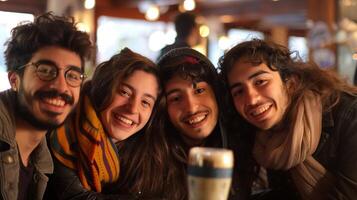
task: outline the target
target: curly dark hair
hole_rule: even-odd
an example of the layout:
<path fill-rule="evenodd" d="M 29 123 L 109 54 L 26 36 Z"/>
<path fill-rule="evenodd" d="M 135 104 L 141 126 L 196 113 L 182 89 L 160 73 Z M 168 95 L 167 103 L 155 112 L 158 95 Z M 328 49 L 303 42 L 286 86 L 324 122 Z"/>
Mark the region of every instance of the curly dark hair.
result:
<path fill-rule="evenodd" d="M 90 58 L 92 54 L 93 48 L 88 34 L 77 29 L 73 18 L 67 17 L 56 16 L 49 12 L 35 18 L 34 22 L 24 22 L 12 29 L 10 39 L 5 44 L 7 47 L 4 53 L 7 67 L 7 71 L 16 71 L 17 68 L 29 62 L 34 53 L 40 49 L 47 46 L 58 46 L 74 52 L 80 56 L 82 63 L 82 68 L 84 68 L 84 62 L 85 58 Z M 20 75 L 23 73 L 23 69 L 19 70 Z"/>
<path fill-rule="evenodd" d="M 338 75 L 335 71 L 322 69 L 312 62 L 305 62 L 300 59 L 299 55 L 285 47 L 272 42 L 256 39 L 249 41 L 243 42 L 235 46 L 227 52 L 220 58 L 219 65 L 221 79 L 225 82 L 227 88 L 229 88 L 228 76 L 234 67 L 237 62 L 248 62 L 253 66 L 257 66 L 263 63 L 267 65 L 271 70 L 278 72 L 285 86 L 289 100 L 289 104 L 284 114 L 283 120 L 279 125 L 278 130 L 289 130 L 291 127 L 291 121 L 296 115 L 297 106 L 306 91 L 312 91 L 320 95 L 324 112 L 330 111 L 340 100 L 343 93 L 347 93 L 357 97 L 357 88 L 350 85 Z M 238 133 L 237 138 L 238 143 L 235 154 L 238 154 L 239 161 L 237 165 L 239 177 L 240 190 L 244 195 L 249 196 L 253 182 L 258 176 L 260 168 L 252 153 L 255 141 L 255 134 L 259 129 L 248 122 L 237 112 L 228 119 L 233 131 Z M 230 98 L 230 106 L 234 111 L 233 98 L 229 94 Z"/>
<path fill-rule="evenodd" d="M 227 52 L 220 58 L 219 63 L 220 75 L 224 82 L 228 85 L 228 81 L 227 78 L 235 63 L 242 59 L 251 63 L 254 67 L 264 62 L 272 71 L 278 71 L 283 81 L 286 83 L 294 78 L 297 80 L 293 91 L 288 91 L 290 96 L 290 101 L 297 102 L 300 98 L 302 93 L 307 90 L 311 90 L 321 95 L 323 105 L 326 109 L 331 108 L 339 101 L 341 92 L 345 92 L 353 95 L 357 94 L 357 88 L 350 85 L 338 75 L 335 71 L 322 69 L 313 62 L 304 62 L 295 51 L 290 51 L 287 47 L 271 42 L 258 39 L 254 39 L 250 41 L 243 42 L 235 46 Z"/>

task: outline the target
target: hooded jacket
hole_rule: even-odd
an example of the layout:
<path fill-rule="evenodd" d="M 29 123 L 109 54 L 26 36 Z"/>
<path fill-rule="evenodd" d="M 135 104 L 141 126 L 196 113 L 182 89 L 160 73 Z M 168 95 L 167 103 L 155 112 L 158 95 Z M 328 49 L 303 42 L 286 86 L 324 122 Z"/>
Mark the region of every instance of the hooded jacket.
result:
<path fill-rule="evenodd" d="M 228 141 L 229 134 L 227 130 L 225 104 L 226 100 L 224 98 L 227 96 L 221 80 L 219 78 L 217 70 L 207 57 L 192 48 L 183 47 L 174 49 L 168 52 L 159 59 L 158 63 L 160 74 L 160 78 L 165 84 L 165 80 L 168 81 L 177 74 L 180 69 L 177 69 L 180 64 L 185 65 L 186 62 L 196 65 L 197 64 L 202 66 L 202 68 L 198 67 L 194 69 L 198 72 L 198 76 L 203 75 L 205 80 L 201 80 L 208 83 L 214 91 L 219 112 L 217 125 L 201 146 L 207 147 L 224 148 L 229 148 L 233 141 Z M 177 130 L 171 125 L 165 130 L 171 133 L 165 133 L 172 136 L 168 136 L 168 140 L 171 145 L 172 151 L 175 159 L 173 161 L 176 165 L 177 170 L 183 169 L 185 172 L 176 173 L 178 174 L 177 180 L 181 179 L 187 175 L 187 158 L 189 147 L 182 140 Z M 236 199 L 237 192 L 236 179 L 237 175 L 234 171 L 230 195 L 230 199 Z M 181 73 L 186 70 L 181 68 Z M 189 67 L 189 65 L 182 67 Z"/>

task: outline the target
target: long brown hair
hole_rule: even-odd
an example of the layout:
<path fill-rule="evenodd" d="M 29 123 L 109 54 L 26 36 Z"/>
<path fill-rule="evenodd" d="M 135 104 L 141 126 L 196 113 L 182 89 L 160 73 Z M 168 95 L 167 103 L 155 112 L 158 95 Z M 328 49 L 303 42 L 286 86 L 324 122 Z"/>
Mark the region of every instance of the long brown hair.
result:
<path fill-rule="evenodd" d="M 141 70 L 154 75 L 157 79 L 159 87 L 159 91 L 158 99 L 153 109 L 150 119 L 143 129 L 133 135 L 125 140 L 118 143 L 117 145 L 119 153 L 120 165 L 120 176 L 118 182 L 106 190 L 111 193 L 116 193 L 132 195 L 138 195 L 148 197 L 153 197 L 157 195 L 161 195 L 164 181 L 158 181 L 162 176 L 161 172 L 165 164 L 163 160 L 165 149 L 165 142 L 161 136 L 152 131 L 153 119 L 157 114 L 157 107 L 161 94 L 161 86 L 159 78 L 157 66 L 149 59 L 126 48 L 124 48 L 121 52 L 115 55 L 110 59 L 100 64 L 96 69 L 91 80 L 84 84 L 83 90 L 89 97 L 97 113 L 99 113 L 108 107 L 111 103 L 121 81 L 132 75 L 137 70 Z"/>
<path fill-rule="evenodd" d="M 222 111 L 223 101 L 221 100 L 223 92 L 221 82 L 216 69 L 210 61 L 202 54 L 190 48 L 177 48 L 167 53 L 159 60 L 158 65 L 161 79 L 163 86 L 175 76 L 178 75 L 183 79 L 192 81 L 193 85 L 201 81 L 207 82 L 214 91 L 219 112 L 219 118 L 222 118 Z M 165 169 L 166 175 L 165 179 L 166 183 L 164 194 L 166 198 L 174 200 L 183 200 L 188 198 L 187 181 L 187 155 L 190 147 L 183 141 L 178 131 L 171 122 L 167 112 L 167 107 L 166 98 L 162 98 L 159 105 L 158 109 L 161 115 L 156 118 L 155 125 L 157 132 L 164 135 L 166 139 L 168 151 L 166 167 Z M 205 139 L 205 146 L 223 146 L 221 131 L 218 124 L 208 138 Z"/>
<path fill-rule="evenodd" d="M 228 82 L 227 78 L 235 64 L 242 59 L 251 63 L 254 67 L 264 62 L 272 71 L 278 71 L 285 85 L 289 98 L 289 105 L 285 113 L 284 121 L 279 125 L 279 129 L 288 129 L 290 125 L 289 121 L 294 118 L 297 105 L 301 100 L 305 92 L 310 90 L 320 95 L 324 113 L 333 108 L 340 100 L 342 93 L 346 93 L 357 97 L 357 88 L 349 84 L 338 75 L 335 71 L 331 70 L 322 69 L 313 62 L 304 62 L 299 56 L 297 52 L 293 52 L 283 46 L 270 42 L 257 39 L 241 43 L 235 46 L 223 55 L 219 60 L 220 75 L 228 89 Z M 254 131 L 257 129 L 247 122 L 236 111 L 234 118 L 232 116 L 233 123 L 239 124 L 239 130 L 241 142 L 240 152 L 250 153 L 253 147 L 255 136 Z M 248 159 L 244 160 L 248 165 L 252 166 L 254 162 L 252 156 Z M 254 178 L 248 177 L 248 182 L 252 182 Z M 234 109 L 232 105 L 232 98 L 230 97 L 232 109 Z M 238 121 L 243 123 L 236 123 Z"/>
<path fill-rule="evenodd" d="M 349 84 L 338 75 L 335 71 L 323 69 L 319 67 L 313 62 L 304 62 L 299 56 L 297 52 L 290 51 L 287 47 L 275 43 L 256 39 L 241 43 L 231 49 L 221 57 L 219 63 L 221 72 L 220 74 L 225 83 L 228 83 L 227 78 L 235 63 L 242 59 L 244 59 L 251 63 L 255 66 L 264 63 L 273 71 L 278 71 L 283 81 L 287 84 L 293 83 L 293 88 L 288 91 L 290 98 L 290 102 L 298 102 L 303 94 L 306 90 L 311 90 L 321 96 L 323 107 L 325 110 L 329 110 L 338 103 L 342 92 L 352 95 L 357 95 L 357 88 Z"/>

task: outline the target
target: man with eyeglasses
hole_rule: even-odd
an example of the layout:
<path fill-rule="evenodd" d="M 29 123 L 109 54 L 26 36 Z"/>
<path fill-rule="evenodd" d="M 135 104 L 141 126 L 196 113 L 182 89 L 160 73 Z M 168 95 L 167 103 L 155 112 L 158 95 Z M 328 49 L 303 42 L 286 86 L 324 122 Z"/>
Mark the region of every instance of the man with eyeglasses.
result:
<path fill-rule="evenodd" d="M 77 30 L 72 18 L 61 17 L 48 13 L 35 18 L 34 22 L 20 24 L 12 30 L 11 37 L 6 44 L 5 57 L 11 89 L 0 93 L 0 199 L 42 199 L 48 180 L 45 174 L 50 174 L 53 170 L 52 159 L 45 140 L 46 132 L 62 124 L 78 102 L 81 85 L 84 79 L 84 58 L 89 58 L 92 47 L 88 34 Z"/>

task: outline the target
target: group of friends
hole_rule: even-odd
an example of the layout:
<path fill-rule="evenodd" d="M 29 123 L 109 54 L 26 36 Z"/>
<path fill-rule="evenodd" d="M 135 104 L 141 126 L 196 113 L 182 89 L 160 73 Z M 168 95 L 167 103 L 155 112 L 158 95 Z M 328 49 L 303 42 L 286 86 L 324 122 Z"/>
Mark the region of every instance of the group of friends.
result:
<path fill-rule="evenodd" d="M 304 62 L 286 47 L 271 42 L 255 39 L 238 44 L 221 56 L 218 69 L 202 54 L 188 47 L 175 48 L 162 55 L 157 63 L 126 48 L 97 66 L 91 78 L 85 81 L 84 67 L 86 59 L 90 58 L 93 52 L 93 46 L 87 34 L 77 30 L 73 19 L 46 13 L 35 18 L 34 22 L 23 23 L 14 28 L 6 44 L 5 57 L 11 89 L 0 93 L 0 199 L 157 199 L 184 200 L 188 198 L 187 179 L 187 158 L 190 147 L 199 146 L 233 149 L 235 157 L 235 163 L 229 199 L 353 199 L 357 197 L 357 88 L 347 83 L 334 72 L 321 69 L 313 62 Z"/>

